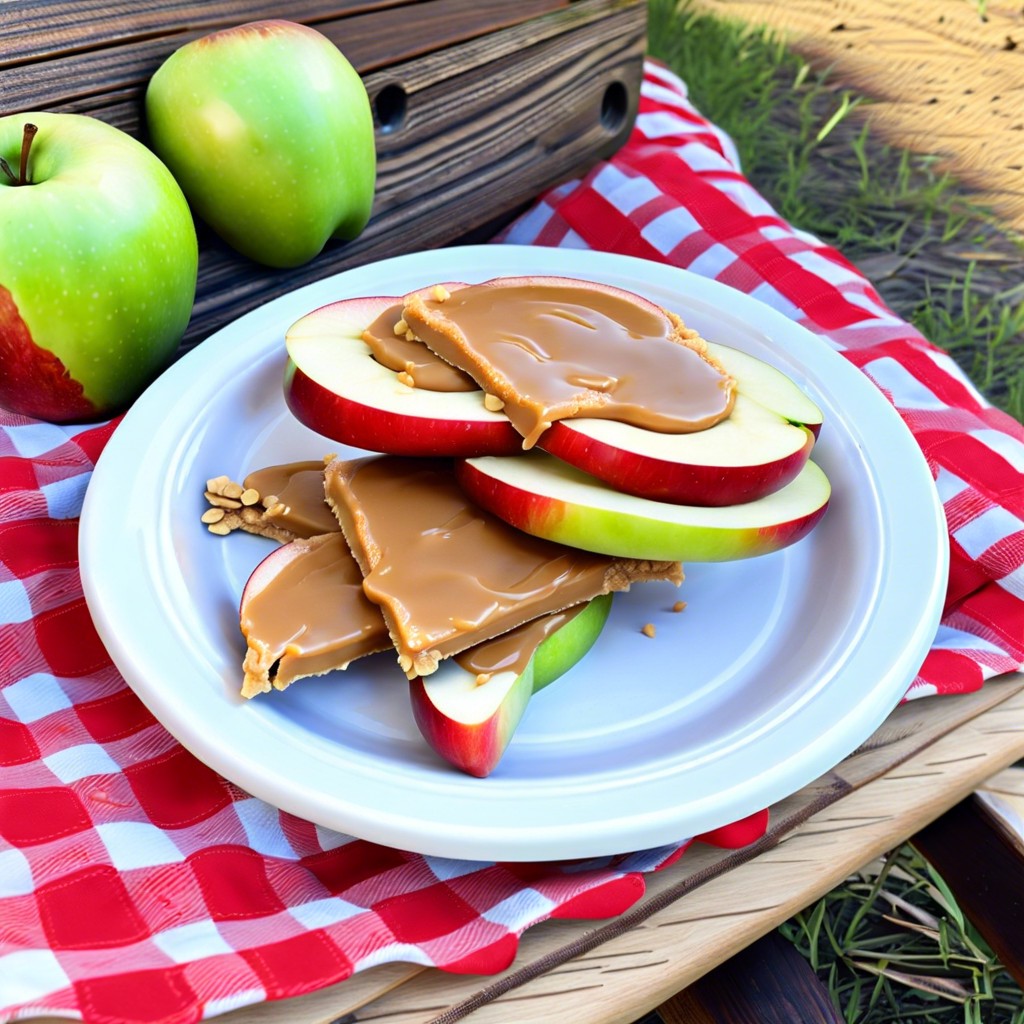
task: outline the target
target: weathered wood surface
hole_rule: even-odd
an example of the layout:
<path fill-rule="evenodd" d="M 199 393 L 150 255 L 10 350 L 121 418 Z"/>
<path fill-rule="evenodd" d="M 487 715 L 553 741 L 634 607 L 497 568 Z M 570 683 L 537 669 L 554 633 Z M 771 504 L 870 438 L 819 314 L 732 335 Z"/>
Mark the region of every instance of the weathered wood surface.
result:
<path fill-rule="evenodd" d="M 658 1006 L 820 897 L 865 864 L 909 838 L 1024 754 L 1024 675 L 991 681 L 977 694 L 914 701 L 897 709 L 865 744 L 830 773 L 772 808 L 770 830 L 763 840 L 742 851 L 723 851 L 695 844 L 673 867 L 648 876 L 646 896 L 625 914 L 607 922 L 548 921 L 527 931 L 510 970 L 494 977 L 456 976 L 399 963 L 366 971 L 341 984 L 295 1000 L 252 1007 L 223 1016 L 224 1024 L 452 1024 L 463 1019 L 478 1024 L 624 1024 Z"/>
<path fill-rule="evenodd" d="M 645 0 L 478 0 L 423 0 L 379 4 L 344 0 L 327 5 L 321 2 L 215 0 L 208 4 L 177 2 L 157 5 L 103 4 L 96 0 L 7 0 L 0 8 L 0 114 L 39 109 L 86 113 L 114 124 L 146 141 L 142 104 L 146 82 L 164 58 L 189 39 L 229 25 L 265 17 L 282 17 L 312 25 L 339 45 L 363 76 L 375 115 L 379 173 L 373 215 L 365 232 L 352 243 L 331 243 L 319 257 L 303 267 L 287 270 L 268 269 L 236 255 L 200 225 L 200 283 L 183 351 L 242 314 L 305 283 L 377 259 L 452 243 L 506 221 L 545 188 L 582 172 L 625 142 L 636 112 L 646 39 Z"/>
<path fill-rule="evenodd" d="M 1001 830 L 1007 841 L 1017 849 L 1022 859 L 1024 859 L 1024 762 L 1001 772 L 987 781 L 974 795 L 995 826 Z"/>

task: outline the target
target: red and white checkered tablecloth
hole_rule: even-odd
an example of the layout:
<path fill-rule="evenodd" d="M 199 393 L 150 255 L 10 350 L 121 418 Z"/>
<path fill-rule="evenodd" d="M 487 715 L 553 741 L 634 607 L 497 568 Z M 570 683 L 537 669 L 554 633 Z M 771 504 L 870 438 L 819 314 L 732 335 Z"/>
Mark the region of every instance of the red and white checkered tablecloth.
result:
<path fill-rule="evenodd" d="M 0 412 L 0 1021 L 46 1012 L 98 1022 L 190 1022 L 251 1003 L 309 992 L 372 965 L 401 959 L 458 972 L 496 972 L 509 963 L 522 930 L 547 917 L 599 917 L 619 914 L 642 895 L 644 875 L 681 855 L 688 843 L 585 863 L 506 864 L 445 860 L 388 849 L 299 820 L 250 797 L 195 760 L 152 718 L 114 669 L 90 622 L 77 569 L 77 520 L 93 464 L 116 425 L 64 429 Z M 688 104 L 683 83 L 659 65 L 648 63 L 636 129 L 616 157 L 545 196 L 498 241 L 604 249 L 679 265 L 754 295 L 817 333 L 867 374 L 896 406 L 928 457 L 949 522 L 952 568 L 943 624 L 908 696 L 967 691 L 997 673 L 1018 669 L 1024 659 L 1024 430 L 981 398 L 954 364 L 884 306 L 874 289 L 840 254 L 785 223 L 743 177 L 730 141 Z M 748 844 L 765 831 L 765 813 L 702 838 L 724 846 Z"/>

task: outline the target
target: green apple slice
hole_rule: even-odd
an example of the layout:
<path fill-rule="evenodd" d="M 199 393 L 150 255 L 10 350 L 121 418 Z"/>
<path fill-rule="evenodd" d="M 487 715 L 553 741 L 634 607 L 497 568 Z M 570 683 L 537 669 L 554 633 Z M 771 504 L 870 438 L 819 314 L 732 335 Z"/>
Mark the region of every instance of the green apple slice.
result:
<path fill-rule="evenodd" d="M 456 466 L 460 485 L 473 501 L 514 526 L 536 536 L 591 551 L 621 557 L 689 562 L 729 561 L 766 554 L 791 545 L 807 535 L 825 513 L 830 497 L 830 483 L 820 468 L 809 460 L 796 478 L 783 488 L 755 501 L 721 507 L 681 505 L 627 495 L 548 454 L 534 451 L 511 457 L 485 457 L 460 461 Z"/>
<path fill-rule="evenodd" d="M 429 677 L 419 677 L 410 681 L 410 696 L 414 717 L 423 736 L 436 753 L 462 771 L 478 777 L 486 777 L 495 769 L 509 744 L 532 695 L 558 678 L 579 662 L 594 644 L 606 621 L 611 607 L 612 593 L 592 600 L 564 625 L 540 642 L 523 672 L 504 671 L 495 673 L 482 683 L 454 659 L 445 660 Z"/>

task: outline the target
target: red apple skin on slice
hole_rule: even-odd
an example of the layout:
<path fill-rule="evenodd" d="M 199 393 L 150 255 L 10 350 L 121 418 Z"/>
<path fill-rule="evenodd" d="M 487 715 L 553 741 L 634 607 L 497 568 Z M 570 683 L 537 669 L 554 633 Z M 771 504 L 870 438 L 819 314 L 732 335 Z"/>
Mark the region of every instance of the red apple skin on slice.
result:
<path fill-rule="evenodd" d="M 284 398 L 292 414 L 307 427 L 332 440 L 366 450 L 404 456 L 449 457 L 516 453 L 521 447 L 521 438 L 502 414 L 485 409 L 480 391 L 446 393 L 405 386 L 393 370 L 377 362 L 360 335 L 385 310 L 402 301 L 396 297 L 374 297 L 343 300 L 317 309 L 296 321 L 285 334 L 289 358 L 284 381 Z"/>
<path fill-rule="evenodd" d="M 816 439 L 805 426 L 791 424 L 739 394 L 730 417 L 708 430 L 686 435 L 661 435 L 610 421 L 560 421 L 552 424 L 539 443 L 542 449 L 627 494 L 665 502 L 711 506 L 733 505 L 752 501 L 778 490 L 794 479 L 807 461 Z M 660 449 L 667 457 L 652 454 Z"/>
<path fill-rule="evenodd" d="M 723 507 L 685 506 L 626 495 L 545 453 L 533 452 L 510 458 L 481 458 L 457 462 L 457 478 L 470 499 L 524 532 L 586 550 L 622 557 L 693 562 L 729 561 L 769 554 L 799 541 L 810 532 L 826 512 L 831 492 L 826 475 L 810 460 L 791 483 L 772 494 L 753 502 Z"/>
<path fill-rule="evenodd" d="M 470 673 L 454 662 L 445 662 L 432 676 L 410 680 L 410 699 L 415 720 L 423 736 L 434 751 L 455 767 L 468 774 L 482 778 L 494 771 L 508 746 L 532 695 L 558 678 L 580 661 L 595 643 L 609 615 L 613 594 L 608 594 L 594 599 L 577 615 L 538 646 L 524 672 L 517 676 L 511 671 L 498 673 L 480 686 Z"/>

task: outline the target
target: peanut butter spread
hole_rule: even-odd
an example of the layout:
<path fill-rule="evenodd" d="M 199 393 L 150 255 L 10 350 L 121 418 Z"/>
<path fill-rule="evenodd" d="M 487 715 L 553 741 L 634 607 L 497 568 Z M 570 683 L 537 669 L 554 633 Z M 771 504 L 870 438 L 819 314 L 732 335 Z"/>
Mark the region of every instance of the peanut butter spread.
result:
<path fill-rule="evenodd" d="M 324 461 L 302 461 L 267 467 L 250 473 L 243 482 L 244 488 L 256 490 L 266 504 L 263 517 L 266 523 L 297 537 L 307 538 L 338 530 L 337 521 L 324 500 L 323 483 Z M 268 497 L 276 497 L 276 502 L 268 502 Z"/>
<path fill-rule="evenodd" d="M 682 580 L 678 562 L 647 562 L 593 554 L 527 535 L 469 503 L 456 483 L 451 464 L 444 460 L 382 456 L 331 462 L 325 472 L 325 493 L 364 576 L 363 591 L 381 609 L 403 669 L 410 678 L 434 672 L 440 660 L 501 634 L 525 622 L 648 579 Z"/>
<path fill-rule="evenodd" d="M 676 316 L 622 290 L 565 279 L 545 278 L 533 283 L 527 279 L 501 279 L 448 291 L 443 285 L 409 294 L 404 301 L 402 317 L 413 334 L 448 363 L 470 374 L 480 388 L 503 404 L 505 413 L 529 449 L 554 420 L 579 416 L 610 418 L 659 432 L 682 433 L 706 429 L 730 415 L 736 382 L 706 353 L 706 343 Z"/>
<path fill-rule="evenodd" d="M 498 672 L 511 671 L 518 676 L 524 672 L 537 648 L 546 639 L 571 621 L 586 607 L 586 602 L 566 609 L 540 617 L 515 628 L 499 636 L 454 655 L 452 659 L 468 672 L 484 680 Z"/>
<path fill-rule="evenodd" d="M 362 587 L 362 574 L 340 531 L 295 541 L 274 553 L 252 576 L 240 606 L 240 628 L 247 642 L 242 695 L 249 698 L 272 687 L 281 690 L 297 679 L 347 667 L 352 660 L 390 647 L 388 633 L 378 608 L 365 597 Z"/>
<path fill-rule="evenodd" d="M 426 390 L 443 392 L 476 391 L 478 386 L 469 376 L 438 357 L 414 337 L 402 317 L 402 303 L 399 301 L 380 315 L 362 334 L 362 340 L 367 344 L 377 361 L 396 372 L 407 374 L 413 386 Z"/>

